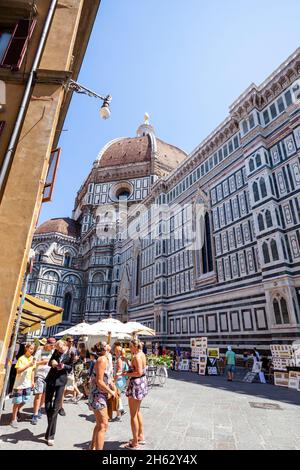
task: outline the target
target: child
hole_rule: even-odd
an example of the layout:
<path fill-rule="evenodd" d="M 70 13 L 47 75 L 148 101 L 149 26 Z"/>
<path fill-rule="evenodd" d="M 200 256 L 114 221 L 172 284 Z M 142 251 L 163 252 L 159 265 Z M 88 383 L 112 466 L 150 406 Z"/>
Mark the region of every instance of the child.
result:
<path fill-rule="evenodd" d="M 33 357 L 33 355 L 35 348 L 34 344 L 25 344 L 25 353 L 18 360 L 15 366 L 17 373 L 13 389 L 13 400 L 12 398 L 13 408 L 11 426 L 16 429 L 18 428 L 17 421 L 18 415 L 21 409 L 25 403 L 29 401 L 34 385 L 34 378 L 35 360 Z"/>

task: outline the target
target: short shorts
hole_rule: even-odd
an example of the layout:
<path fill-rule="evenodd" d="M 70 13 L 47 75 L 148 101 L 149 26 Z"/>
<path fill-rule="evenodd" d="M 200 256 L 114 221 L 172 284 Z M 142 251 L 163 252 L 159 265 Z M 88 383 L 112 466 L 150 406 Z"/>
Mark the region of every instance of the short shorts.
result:
<path fill-rule="evenodd" d="M 12 399 L 12 403 L 15 404 L 27 403 L 30 399 L 32 390 L 30 389 L 32 388 L 26 388 L 24 389 L 15 389 L 13 390 Z"/>

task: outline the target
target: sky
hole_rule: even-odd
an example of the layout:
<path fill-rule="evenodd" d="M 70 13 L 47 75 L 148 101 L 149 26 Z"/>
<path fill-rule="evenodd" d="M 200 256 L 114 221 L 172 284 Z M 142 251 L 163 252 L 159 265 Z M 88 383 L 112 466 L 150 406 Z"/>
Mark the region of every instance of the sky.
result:
<path fill-rule="evenodd" d="M 151 122 L 159 138 L 184 150 L 189 153 L 196 147 L 227 117 L 229 107 L 251 83 L 261 84 L 300 44 L 299 20 L 300 16 L 300 0 L 200 0 L 102 0 L 78 80 L 83 85 L 102 95 L 111 94 L 113 98 L 111 105 L 111 117 L 107 120 L 100 119 L 99 111 L 102 101 L 74 93 L 60 141 L 62 152 L 52 201 L 43 204 L 39 224 L 50 218 L 71 216 L 76 194 L 88 174 L 102 147 L 110 140 L 121 137 L 135 136 L 137 128 L 143 121 L 145 112 L 149 113 Z"/>

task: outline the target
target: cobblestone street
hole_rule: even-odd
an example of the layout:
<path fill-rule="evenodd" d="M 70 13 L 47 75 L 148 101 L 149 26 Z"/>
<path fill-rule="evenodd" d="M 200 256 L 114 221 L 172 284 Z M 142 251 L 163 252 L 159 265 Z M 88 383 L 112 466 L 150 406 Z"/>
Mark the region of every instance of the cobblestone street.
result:
<path fill-rule="evenodd" d="M 289 389 L 256 383 L 250 384 L 239 381 L 228 383 L 224 377 L 205 377 L 186 372 L 171 372 L 170 377 L 164 387 L 153 387 L 142 406 L 144 418 L 147 444 L 143 449 L 185 450 L 218 449 L 300 449 L 300 393 Z M 23 415 L 25 420 L 19 423 L 19 430 L 15 430 L 8 425 L 10 417 L 11 403 L 7 401 L 1 425 L 0 449 L 41 449 L 45 450 L 58 449 L 84 450 L 88 448 L 93 428 L 94 419 L 84 400 L 77 404 L 65 403 L 67 417 L 59 417 L 56 437 L 54 447 L 48 447 L 43 439 L 47 421 L 45 415 L 34 427 L 30 422 L 32 406 L 25 406 Z M 121 422 L 110 422 L 105 450 L 117 449 L 131 437 L 129 417 L 128 412 Z"/>

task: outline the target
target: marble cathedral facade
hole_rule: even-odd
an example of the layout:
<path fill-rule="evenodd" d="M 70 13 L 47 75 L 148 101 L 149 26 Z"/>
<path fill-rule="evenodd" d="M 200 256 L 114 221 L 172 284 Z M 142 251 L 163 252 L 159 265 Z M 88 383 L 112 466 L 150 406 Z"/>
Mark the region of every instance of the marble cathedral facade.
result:
<path fill-rule="evenodd" d="M 63 329 L 84 320 L 92 322 L 111 315 L 123 320 L 134 319 L 156 329 L 157 340 L 172 347 L 176 343 L 187 346 L 191 337 L 208 336 L 209 344 L 222 347 L 229 343 L 242 350 L 256 346 L 262 349 L 272 343 L 291 342 L 300 334 L 300 48 L 293 55 L 259 86 L 252 84 L 232 105 L 224 122 L 189 155 L 156 137 L 153 127 L 146 122 L 139 127 L 136 137 L 116 139 L 102 149 L 90 173 L 77 194 L 72 218 L 52 219 L 42 224 L 36 231 L 33 242 L 38 257 L 30 283 L 30 293 L 50 302 L 64 307 L 64 321 L 58 328 Z M 189 228 L 203 232 L 205 244 L 196 244 L 189 235 Z M 197 217 L 197 203 L 203 207 L 201 225 Z M 156 217 L 153 223 L 153 206 Z"/>

